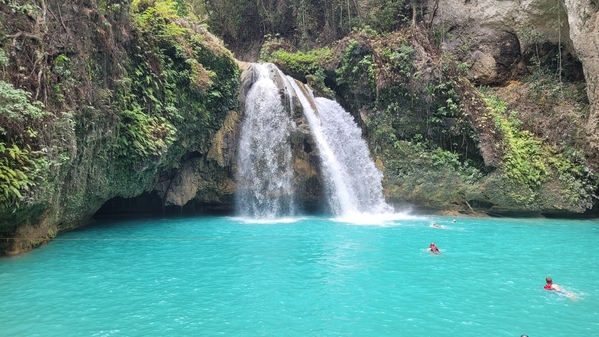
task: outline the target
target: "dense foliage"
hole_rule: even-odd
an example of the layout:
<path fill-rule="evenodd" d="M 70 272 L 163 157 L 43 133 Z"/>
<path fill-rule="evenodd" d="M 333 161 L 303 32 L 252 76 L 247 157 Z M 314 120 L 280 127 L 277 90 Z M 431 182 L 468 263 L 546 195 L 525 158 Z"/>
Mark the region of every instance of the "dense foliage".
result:
<path fill-rule="evenodd" d="M 130 63 L 127 76 L 120 79 L 118 91 L 119 105 L 123 115 L 119 125 L 120 141 L 118 145 L 119 153 L 128 159 L 158 157 L 164 154 L 177 138 L 181 142 L 184 135 L 195 134 L 196 138 L 190 140 L 190 145 L 205 142 L 209 134 L 219 127 L 229 107 L 234 107 L 236 103 L 233 94 L 238 84 L 238 76 L 237 67 L 227 51 L 202 35 L 205 29 L 191 22 L 187 22 L 180 18 L 177 9 L 177 3 L 173 1 L 157 1 L 135 0 L 132 5 L 133 25 L 137 43 L 130 52 Z"/>
<path fill-rule="evenodd" d="M 184 0 L 192 13 L 205 20 L 214 32 L 222 37 L 230 46 L 249 45 L 258 38 L 265 36 L 278 36 L 294 42 L 294 44 L 309 47 L 332 42 L 341 38 L 357 27 L 370 27 L 381 33 L 391 32 L 399 28 L 402 23 L 411 20 L 412 6 L 420 6 L 420 2 L 404 0 L 332 0 L 326 1 L 312 0 Z"/>
<path fill-rule="evenodd" d="M 30 94 L 22 90 L 14 88 L 11 84 L 0 80 L 0 204 L 14 204 L 24 200 L 35 185 L 41 182 L 47 174 L 47 161 L 42 151 L 39 130 L 44 120 L 48 115 L 40 101 L 31 103 Z"/>
<path fill-rule="evenodd" d="M 14 254 L 31 249 L 50 240 L 60 231 L 85 224 L 103 203 L 115 196 L 133 197 L 152 189 L 159 179 L 172 179 L 184 158 L 208 153 L 213 138 L 229 112 L 237 107 L 237 93 L 239 85 L 239 68 L 230 51 L 194 19 L 187 17 L 184 1 L 111 0 L 73 4 L 69 2 L 0 0 L 0 234 L 16 239 L 0 242 L 0 250 Z"/>

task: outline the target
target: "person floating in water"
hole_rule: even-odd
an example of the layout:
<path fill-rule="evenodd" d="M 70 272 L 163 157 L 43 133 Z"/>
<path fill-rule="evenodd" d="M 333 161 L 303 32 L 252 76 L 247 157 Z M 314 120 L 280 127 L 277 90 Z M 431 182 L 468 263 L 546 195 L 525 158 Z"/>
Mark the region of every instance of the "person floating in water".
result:
<path fill-rule="evenodd" d="M 434 242 L 431 242 L 431 243 L 428 249 L 426 250 L 429 251 L 434 254 L 436 254 L 440 252 L 440 251 L 436 245 L 435 246 Z"/>
<path fill-rule="evenodd" d="M 548 290 L 553 291 L 567 295 L 569 297 L 573 297 L 575 296 L 571 293 L 562 290 L 560 286 L 556 284 L 554 284 L 551 277 L 546 277 L 546 284 L 544 287 L 544 289 Z"/>
<path fill-rule="evenodd" d="M 447 229 L 450 227 L 433 222 L 429 225 L 429 227 L 443 229 Z"/>
<path fill-rule="evenodd" d="M 557 284 L 553 284 L 552 278 L 550 277 L 546 277 L 546 284 L 544 287 L 544 289 L 548 290 L 561 291 L 561 289 Z"/>

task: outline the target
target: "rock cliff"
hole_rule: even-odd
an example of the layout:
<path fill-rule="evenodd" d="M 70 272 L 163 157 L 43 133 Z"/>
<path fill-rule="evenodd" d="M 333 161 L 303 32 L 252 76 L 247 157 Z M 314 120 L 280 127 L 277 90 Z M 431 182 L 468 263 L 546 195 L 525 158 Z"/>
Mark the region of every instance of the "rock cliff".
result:
<path fill-rule="evenodd" d="M 581 63 L 590 109 L 585 125 L 587 140 L 589 163 L 595 171 L 599 170 L 599 123 L 599 87 L 599 57 L 599 5 L 593 0 L 506 0 L 499 1 L 487 0 L 450 0 L 448 1 L 429 1 L 427 5 L 431 8 L 438 4 L 433 20 L 435 28 L 451 33 L 444 41 L 443 48 L 460 56 L 461 61 L 472 63 L 468 75 L 473 82 L 481 84 L 505 84 L 508 80 L 520 77 L 525 73 L 526 60 L 536 53 L 545 52 L 548 45 L 559 46 L 558 56 L 562 61 L 569 57 Z"/>
<path fill-rule="evenodd" d="M 177 17 L 175 8 L 150 2 L 111 1 L 98 3 L 94 1 L 43 1 L 39 4 L 23 4 L 13 1 L 0 1 L 2 66 L 0 99 L 2 103 L 0 145 L 1 170 L 15 176 L 0 197 L 0 236 L 10 238 L 0 243 L 0 251 L 13 255 L 29 250 L 50 240 L 59 232 L 87 224 L 104 203 L 125 205 L 124 210 L 131 210 L 126 201 L 138 196 L 150 194 L 159 199 L 157 209 L 154 197 L 137 199 L 148 212 L 172 205 L 183 205 L 194 198 L 216 207 L 228 204 L 234 188 L 230 167 L 234 154 L 232 129 L 235 125 L 240 72 L 236 61 L 220 41 L 194 22 Z"/>

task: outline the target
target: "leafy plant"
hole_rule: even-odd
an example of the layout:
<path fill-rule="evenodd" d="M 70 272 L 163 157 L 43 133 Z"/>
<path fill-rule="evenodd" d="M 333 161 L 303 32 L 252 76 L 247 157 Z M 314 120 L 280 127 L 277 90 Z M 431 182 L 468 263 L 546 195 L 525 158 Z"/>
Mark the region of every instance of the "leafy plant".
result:
<path fill-rule="evenodd" d="M 366 85 L 373 91 L 375 91 L 375 67 L 372 55 L 368 53 L 362 53 L 361 47 L 358 41 L 351 39 L 349 41 L 345 51 L 342 56 L 341 66 L 335 70 L 337 76 L 336 81 L 339 84 L 349 84 L 353 85 L 359 83 L 364 84 L 363 80 L 366 80 Z"/>
<path fill-rule="evenodd" d="M 546 162 L 547 154 L 541 141 L 533 136 L 529 131 L 520 129 L 521 122 L 516 118 L 517 114 L 513 113 L 507 114 L 507 103 L 497 98 L 496 96 L 486 95 L 484 99 L 494 120 L 496 125 L 502 132 L 503 136 L 504 160 L 503 169 L 506 175 L 511 179 L 517 182 L 530 186 L 537 186 L 545 182 L 549 175 L 549 171 Z"/>
<path fill-rule="evenodd" d="M 229 108 L 237 104 L 234 99 L 239 79 L 237 66 L 229 51 L 207 34 L 203 28 L 187 18 L 179 17 L 185 14 L 183 1 L 134 0 L 132 4 L 133 30 L 136 42 L 130 50 L 130 62 L 126 68 L 126 75 L 117 82 L 116 102 L 118 107 L 119 115 L 117 152 L 125 162 L 137 162 L 149 159 L 157 163 L 171 150 L 183 152 L 181 147 L 173 147 L 176 140 L 191 146 L 200 142 L 214 130 Z M 174 138 L 193 134 L 192 139 L 178 139 Z M 181 153 L 172 155 L 178 157 Z"/>
<path fill-rule="evenodd" d="M 41 9 L 40 8 L 32 4 L 25 2 L 27 3 L 21 4 L 20 2 L 22 1 L 8 0 L 0 0 L 0 3 L 6 4 L 11 10 L 14 13 L 19 13 L 28 15 L 32 17 L 35 17 L 37 12 Z"/>
<path fill-rule="evenodd" d="M 62 54 L 60 54 L 55 58 L 54 63 L 55 64 L 53 70 L 56 74 L 63 77 L 67 77 L 71 75 L 71 71 L 70 69 L 71 65 L 71 61 L 66 55 Z"/>
<path fill-rule="evenodd" d="M 12 139 L 13 141 L 26 142 L 35 136 L 35 131 L 29 121 L 41 119 L 49 114 L 43 110 L 43 104 L 40 102 L 30 102 L 31 94 L 21 89 L 17 89 L 11 84 L 0 80 L 0 136 L 7 140 Z"/>
<path fill-rule="evenodd" d="M 133 110 L 125 110 L 123 113 L 123 118 L 119 126 L 122 131 L 120 134 L 121 148 L 126 155 L 132 151 L 142 157 L 159 156 L 165 152 L 175 139 L 175 135 L 176 129 L 163 117 L 144 114 L 139 106 L 134 105 Z"/>
<path fill-rule="evenodd" d="M 0 66 L 3 67 L 7 66 L 9 64 L 9 60 L 4 50 L 0 48 Z"/>
<path fill-rule="evenodd" d="M 38 102 L 30 103 L 30 94 L 20 89 L 16 89 L 9 83 L 0 80 L 0 203 L 14 204 L 24 200 L 31 187 L 35 185 L 37 180 L 44 175 L 44 171 L 47 167 L 47 162 L 41 151 L 32 151 L 30 146 L 39 146 L 39 132 L 38 122 L 49 114 L 43 110 L 43 105 Z"/>
<path fill-rule="evenodd" d="M 0 142 L 0 203 L 14 204 L 22 201 L 25 197 L 25 192 L 29 191 L 31 187 L 35 185 L 35 180 L 39 177 L 35 174 L 38 166 L 34 158 L 36 154 L 26 149 L 21 149 L 15 143 L 11 146 L 7 146 L 4 142 Z"/>
<path fill-rule="evenodd" d="M 398 70 L 403 76 L 410 77 L 412 74 L 412 60 L 415 49 L 407 44 L 402 44 L 396 50 L 388 49 L 384 50 L 381 54 L 388 59 L 389 65 L 393 68 Z"/>

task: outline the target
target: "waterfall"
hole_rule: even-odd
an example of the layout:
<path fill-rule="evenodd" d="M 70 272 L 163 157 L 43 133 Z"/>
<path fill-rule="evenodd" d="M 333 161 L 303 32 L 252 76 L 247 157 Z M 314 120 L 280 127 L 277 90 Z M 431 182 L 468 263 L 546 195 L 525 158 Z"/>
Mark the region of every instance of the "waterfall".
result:
<path fill-rule="evenodd" d="M 354 218 L 361 215 L 373 215 L 392 214 L 392 209 L 385 201 L 382 192 L 382 175 L 370 157 L 366 142 L 362 139 L 361 130 L 350 115 L 335 101 L 320 97 L 314 97 L 310 89 L 290 77 L 286 76 L 272 64 L 254 64 L 253 71 L 256 79 L 247 94 L 244 115 L 241 125 L 238 161 L 238 185 L 236 197 L 238 215 L 262 218 L 271 218 L 294 215 L 295 209 L 293 194 L 293 172 L 290 133 L 295 127 L 290 115 L 295 98 L 300 102 L 320 157 L 322 177 L 327 195 L 327 202 L 334 215 L 341 218 Z M 285 85 L 285 100 L 274 80 L 276 78 Z"/>
<path fill-rule="evenodd" d="M 239 215 L 260 218 L 273 218 L 294 215 L 295 209 L 292 187 L 293 176 L 291 147 L 289 140 L 290 131 L 293 126 L 290 116 L 282 103 L 278 88 L 271 78 L 271 74 L 277 74 L 278 69 L 273 64 L 253 64 L 254 74 L 257 78 L 247 94 L 243 120 L 241 124 L 238 160 L 236 207 Z"/>
<path fill-rule="evenodd" d="M 311 91 L 301 89 L 296 81 L 292 77 L 287 77 L 289 83 L 294 90 L 302 105 L 305 117 L 308 121 L 320 153 L 325 183 L 328 193 L 328 201 L 335 215 L 342 218 L 347 218 L 364 214 L 388 214 L 392 212 L 392 208 L 385 202 L 382 192 L 382 175 L 372 160 L 366 143 L 361 136 L 361 130 L 348 112 L 343 109 L 337 102 L 323 97 L 314 97 Z M 311 100 L 315 104 L 310 104 Z"/>

